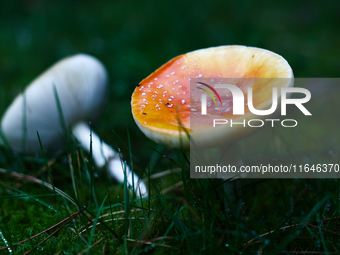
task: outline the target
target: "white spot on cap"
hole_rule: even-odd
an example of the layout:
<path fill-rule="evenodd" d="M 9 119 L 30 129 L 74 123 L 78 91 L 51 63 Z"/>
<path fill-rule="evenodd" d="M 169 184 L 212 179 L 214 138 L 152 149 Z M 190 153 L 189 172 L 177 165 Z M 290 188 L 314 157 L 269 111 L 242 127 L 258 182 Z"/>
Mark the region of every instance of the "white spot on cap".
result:
<path fill-rule="evenodd" d="M 142 94 L 143 96 L 147 94 L 145 93 L 144 91 Z"/>
<path fill-rule="evenodd" d="M 183 100 L 181 100 L 181 103 L 184 104 L 186 102 L 183 98 Z"/>
<path fill-rule="evenodd" d="M 177 73 L 173 72 L 172 71 L 171 75 L 175 75 Z"/>

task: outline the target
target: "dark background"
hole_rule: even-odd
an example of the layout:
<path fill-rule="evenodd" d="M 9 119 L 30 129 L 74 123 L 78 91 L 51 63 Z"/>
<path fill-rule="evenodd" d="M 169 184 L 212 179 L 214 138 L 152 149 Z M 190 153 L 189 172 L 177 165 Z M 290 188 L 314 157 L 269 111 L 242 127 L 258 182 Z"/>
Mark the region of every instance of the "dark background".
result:
<path fill-rule="evenodd" d="M 130 99 L 135 86 L 157 68 L 170 59 L 180 54 L 202 48 L 223 45 L 237 44 L 265 48 L 280 54 L 290 63 L 296 77 L 338 77 L 340 68 L 339 58 L 340 54 L 340 6 L 338 1 L 327 0 L 323 1 L 270 1 L 266 0 L 256 1 L 181 1 L 177 0 L 167 1 L 153 1 L 149 0 L 139 1 L 72 1 L 13 0 L 0 2 L 0 117 L 15 96 L 19 93 L 37 76 L 55 62 L 64 57 L 81 52 L 94 55 L 104 63 L 108 70 L 110 78 L 110 94 L 108 103 L 99 121 L 94 128 L 104 140 L 115 147 L 124 147 L 122 143 L 127 143 L 127 127 L 132 137 L 132 150 L 143 163 L 150 159 L 151 148 L 156 146 L 140 132 L 135 124 L 131 114 Z"/>

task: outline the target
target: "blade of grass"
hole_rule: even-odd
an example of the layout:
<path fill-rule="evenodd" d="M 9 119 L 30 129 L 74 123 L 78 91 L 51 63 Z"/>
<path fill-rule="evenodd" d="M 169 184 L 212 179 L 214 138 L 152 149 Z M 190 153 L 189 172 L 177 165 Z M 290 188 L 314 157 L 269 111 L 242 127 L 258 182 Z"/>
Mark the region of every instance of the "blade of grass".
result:
<path fill-rule="evenodd" d="M 93 145 L 92 136 L 92 123 L 93 122 L 89 121 L 90 131 L 90 145 L 89 160 L 89 164 L 90 180 L 90 188 L 91 198 L 93 195 L 96 209 L 98 209 L 98 201 L 96 195 L 94 184 L 94 180 L 93 165 L 93 161 L 92 156 L 93 152 L 92 143 Z"/>
<path fill-rule="evenodd" d="M 133 202 L 136 198 L 135 186 L 134 177 L 133 161 L 132 150 L 129 131 L 127 128 L 128 142 L 128 144 L 130 160 L 130 169 L 132 176 L 132 194 L 133 199 L 131 202 L 132 204 Z M 133 238 L 133 226 L 131 218 L 130 221 L 130 237 Z M 137 225 L 137 213 L 135 210 L 135 225 Z"/>
<path fill-rule="evenodd" d="M 113 212 L 111 204 L 110 194 L 108 188 L 107 189 L 107 194 L 109 202 L 110 213 L 111 215 L 111 219 L 113 222 Z M 115 231 L 115 226 L 113 223 L 113 231 Z M 102 209 L 103 211 L 103 208 Z"/>
<path fill-rule="evenodd" d="M 128 142 L 128 146 L 130 159 L 130 168 L 132 176 L 132 185 L 133 199 L 137 198 L 136 197 L 135 193 L 134 178 L 133 161 L 132 151 L 130 137 L 129 130 L 127 129 Z"/>
<path fill-rule="evenodd" d="M 108 196 L 108 194 L 107 194 L 104 199 L 97 213 L 97 215 L 95 221 L 94 221 L 90 236 L 88 243 L 89 248 L 91 247 L 92 241 L 94 234 L 97 223 L 99 219 L 99 217 L 101 213 L 101 209 L 102 209 L 105 202 Z M 88 249 L 87 252 L 88 255 L 90 250 L 90 249 Z"/>
<path fill-rule="evenodd" d="M 317 219 L 319 223 L 318 225 L 319 225 L 318 231 L 320 235 L 322 245 L 326 255 L 330 254 L 329 253 L 327 248 L 326 243 L 322 229 L 322 221 L 320 221 L 320 217 L 319 213 L 316 214 L 317 218 Z"/>
<path fill-rule="evenodd" d="M 83 162 L 84 168 L 85 173 L 87 178 L 88 184 L 91 186 L 92 180 L 92 176 L 89 170 L 88 162 L 87 162 L 82 150 L 80 148 L 80 154 Z M 95 205 L 98 205 L 97 198 L 91 187 L 90 187 L 90 194 L 89 192 L 90 197 L 94 197 L 93 198 Z M 91 201 L 89 198 L 88 203 L 88 205 L 86 206 L 90 207 L 91 205 Z M 96 209 L 98 209 L 98 206 L 96 206 Z"/>
<path fill-rule="evenodd" d="M 162 205 L 166 211 L 169 217 L 174 221 L 176 226 L 181 233 L 182 231 L 182 235 L 183 234 L 187 232 L 189 232 L 189 230 L 178 217 L 175 217 L 173 213 L 172 213 L 170 209 L 167 205 L 165 201 L 159 191 L 157 187 L 153 182 L 154 181 L 150 180 L 153 187 L 157 195 L 157 196 L 161 202 Z"/>
<path fill-rule="evenodd" d="M 151 205 L 151 177 L 150 179 L 151 172 L 149 163 L 147 167 L 148 183 L 148 188 L 149 192 L 148 199 L 148 220 L 150 220 L 150 213 L 151 209 L 150 211 Z"/>
<path fill-rule="evenodd" d="M 72 159 L 70 154 L 68 152 L 68 157 L 69 165 L 70 173 L 72 182 L 72 186 L 75 194 L 76 200 L 79 201 L 78 190 L 76 186 L 75 175 L 72 163 Z"/>
<path fill-rule="evenodd" d="M 5 186 L 18 192 L 19 193 L 29 197 L 30 198 L 42 204 L 50 209 L 62 217 L 63 217 L 61 213 L 57 210 L 51 206 L 40 200 L 26 193 L 11 186 L 1 181 L 0 180 L 0 184 L 1 184 Z"/>
<path fill-rule="evenodd" d="M 173 227 L 175 223 L 173 221 L 167 229 L 160 241 L 161 242 L 166 238 L 170 231 Z M 177 214 L 181 212 L 186 206 L 184 205 L 173 215 L 177 216 Z"/>
<path fill-rule="evenodd" d="M 53 86 L 53 89 L 54 95 L 56 102 L 56 103 L 59 119 L 60 125 L 63 131 L 65 138 L 69 137 L 68 136 L 67 128 L 66 125 L 62 109 L 58 94 L 55 83 Z"/>
<path fill-rule="evenodd" d="M 298 224 L 300 227 L 304 225 L 310 220 L 312 216 L 314 216 L 321 207 L 331 198 L 331 194 L 327 194 L 322 200 L 317 203 L 309 213 L 302 221 L 300 224 Z M 291 235 L 286 239 L 278 245 L 277 245 L 273 251 L 277 253 L 285 247 L 292 241 L 300 234 L 300 231 L 295 231 L 295 233 Z"/>
<path fill-rule="evenodd" d="M 22 179 L 28 180 L 33 182 L 44 186 L 48 188 L 53 191 L 53 189 L 52 185 L 44 181 L 32 176 L 26 175 L 19 173 L 14 172 L 10 172 L 4 169 L 0 168 L 0 173 L 8 174 L 12 176 L 17 178 Z M 54 187 L 54 189 L 58 194 L 63 196 L 69 201 L 79 208 L 79 207 L 75 200 L 67 194 L 61 190 L 56 187 Z M 20 191 L 20 190 L 10 186 L 10 187 L 20 193 L 22 193 L 30 197 L 34 197 L 34 196 L 26 194 L 26 193 Z"/>
<path fill-rule="evenodd" d="M 55 188 L 52 175 L 51 174 L 50 168 L 49 167 L 48 162 L 46 158 L 45 152 L 40 138 L 39 132 L 37 130 L 37 134 L 41 150 L 44 160 L 47 171 L 50 178 L 54 194 L 55 194 L 56 203 L 58 204 L 60 210 L 61 215 L 62 213 L 61 208 L 59 203 L 58 202 L 57 198 L 57 194 Z"/>
<path fill-rule="evenodd" d="M 129 224 L 130 226 L 127 225 L 126 223 L 125 232 L 124 244 L 126 244 L 126 239 L 128 235 L 128 227 L 129 227 L 131 232 L 134 230 L 132 230 L 130 205 L 129 195 L 128 188 L 128 184 L 126 172 L 126 161 L 124 161 L 124 167 L 123 165 L 124 173 L 124 200 L 125 218 L 128 223 L 128 220 L 130 224 Z"/>
<path fill-rule="evenodd" d="M 77 158 L 77 164 L 78 168 L 77 166 L 78 174 L 78 180 L 80 180 L 80 189 L 81 193 L 79 193 L 80 199 L 80 204 L 84 205 L 83 197 L 84 197 L 83 180 L 81 172 L 81 167 L 80 158 L 82 155 L 81 149 L 79 146 L 76 152 Z"/>

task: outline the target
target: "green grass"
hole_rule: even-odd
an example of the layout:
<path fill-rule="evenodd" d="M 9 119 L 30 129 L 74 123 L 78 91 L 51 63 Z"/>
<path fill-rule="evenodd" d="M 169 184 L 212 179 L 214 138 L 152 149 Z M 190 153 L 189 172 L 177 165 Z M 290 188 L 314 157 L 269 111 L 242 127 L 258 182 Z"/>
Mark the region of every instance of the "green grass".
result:
<path fill-rule="evenodd" d="M 226 196 L 223 190 L 223 181 L 219 179 L 189 179 L 188 163 L 180 150 L 168 150 L 159 146 L 150 157 L 150 162 L 145 166 L 133 160 L 133 165 L 144 171 L 144 177 L 150 189 L 150 197 L 136 198 L 134 193 L 128 190 L 126 181 L 122 184 L 112 184 L 105 170 L 93 169 L 93 174 L 88 173 L 89 163 L 80 149 L 73 146 L 51 158 L 21 158 L 26 168 L 6 173 L 1 169 L 0 193 L 0 214 L 1 246 L 11 245 L 12 253 L 7 250 L 7 254 L 22 254 L 31 250 L 46 254 L 174 254 L 178 253 L 199 254 L 221 253 L 226 254 L 252 254 L 261 252 L 265 254 L 290 253 L 294 251 L 305 251 L 332 254 L 337 251 L 339 233 L 338 228 L 340 184 L 338 180 L 302 179 L 287 180 L 283 179 L 247 179 L 241 181 L 241 185 L 235 193 L 241 194 L 242 204 L 229 206 L 232 210 L 226 210 L 227 205 Z M 246 152 L 243 156 L 245 161 L 252 159 Z M 4 156 L 12 153 L 2 149 Z M 48 229 L 62 221 L 56 228 Z M 26 240 L 42 232 L 44 233 L 31 239 Z M 163 171 L 167 167 L 174 171 Z M 251 137 L 244 142 L 250 142 Z M 47 169 L 51 171 L 50 176 Z M 24 240 L 28 242 L 19 243 Z"/>
<path fill-rule="evenodd" d="M 130 101 L 133 90 L 139 82 L 162 64 L 177 55 L 197 49 L 220 45 L 239 44 L 265 48 L 278 53 L 288 60 L 296 77 L 337 77 L 339 73 L 339 6 L 337 1 L 287 1 L 275 2 L 267 0 L 255 1 L 154 1 L 150 0 L 140 1 L 24 1 L 15 0 L 0 2 L 0 117 L 18 93 L 46 68 L 61 58 L 80 52 L 92 54 L 105 63 L 110 77 L 110 92 L 106 108 L 93 128 L 109 145 L 122 152 L 122 159 L 145 180 L 151 194 L 146 198 L 139 198 L 123 184 L 115 183 L 105 170 L 94 168 L 89 155 L 72 143 L 53 154 L 19 155 L 11 151 L 7 145 L 0 148 L 0 248 L 10 244 L 11 250 L 1 250 L 0 254 L 23 254 L 33 248 L 32 254 L 284 254 L 336 254 L 340 249 L 339 236 L 340 184 L 338 179 L 244 179 L 235 193 L 241 202 L 240 207 L 234 206 L 227 212 L 223 181 L 218 179 L 190 179 L 186 152 L 166 148 L 152 142 L 140 132 L 131 115 Z M 266 128 L 239 143 L 244 164 L 254 165 L 260 162 L 277 163 L 284 162 L 339 163 L 339 121 L 337 117 L 331 119 L 321 111 L 328 105 L 334 113 L 340 108 L 337 90 L 323 97 L 308 108 L 320 122 L 304 119 L 295 130 L 275 129 L 275 133 Z"/>

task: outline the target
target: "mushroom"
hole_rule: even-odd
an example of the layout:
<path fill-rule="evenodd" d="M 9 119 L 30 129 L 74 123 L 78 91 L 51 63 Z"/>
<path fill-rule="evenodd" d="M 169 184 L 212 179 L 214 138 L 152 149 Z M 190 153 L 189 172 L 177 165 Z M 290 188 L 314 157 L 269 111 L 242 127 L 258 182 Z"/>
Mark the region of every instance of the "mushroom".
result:
<path fill-rule="evenodd" d="M 79 142 L 82 147 L 88 152 L 90 151 L 90 139 L 91 129 L 88 123 L 96 120 L 104 105 L 106 97 L 108 76 L 105 67 L 95 58 L 85 54 L 80 54 L 66 58 L 58 62 L 32 82 L 23 93 L 16 97 L 13 102 L 6 111 L 1 121 L 1 129 L 7 142 L 10 146 L 12 150 L 18 153 L 35 153 L 41 150 L 37 135 L 38 131 L 43 147 L 47 151 L 53 151 L 62 146 L 65 141 L 65 134 L 70 128 L 73 135 Z M 92 131 L 92 152 L 93 160 L 96 166 L 102 167 L 107 163 L 111 175 L 120 182 L 124 182 L 124 166 L 122 166 L 119 154 L 113 150 L 110 146 L 100 140 L 96 134 Z M 134 178 L 134 186 L 137 194 L 146 195 L 147 191 L 145 184 L 126 166 L 128 182 L 130 186 Z M 0 138 L 0 146 L 2 141 Z"/>
<path fill-rule="evenodd" d="M 202 94 L 200 90 L 190 90 L 190 78 L 206 78 L 210 83 L 217 78 L 289 78 L 287 79 L 268 79 L 258 80 L 254 79 L 250 82 L 245 82 L 237 85 L 244 91 L 247 87 L 252 86 L 254 98 L 254 108 L 259 109 L 268 109 L 272 102 L 272 89 L 274 82 L 276 87 L 287 87 L 293 85 L 293 71 L 285 59 L 279 55 L 264 49 L 236 45 L 234 46 L 221 46 L 198 50 L 175 57 L 142 81 L 136 88 L 133 94 L 131 103 L 133 116 L 140 129 L 147 137 L 156 142 L 174 148 L 188 148 L 193 145 L 199 148 L 220 147 L 221 155 L 228 149 L 227 155 L 223 157 L 221 164 L 241 165 L 242 161 L 239 156 L 237 142 L 259 129 L 251 128 L 230 128 L 225 125 L 221 125 L 213 129 L 211 122 L 214 115 L 220 118 L 231 119 L 238 122 L 254 117 L 249 111 L 244 115 L 232 115 L 233 104 L 230 97 L 226 104 L 214 109 L 214 104 L 207 110 L 212 114 L 202 115 L 200 98 Z M 225 191 L 230 194 L 232 185 L 225 184 Z M 229 90 L 222 95 L 230 94 Z M 210 126 L 205 125 L 210 122 Z"/>

